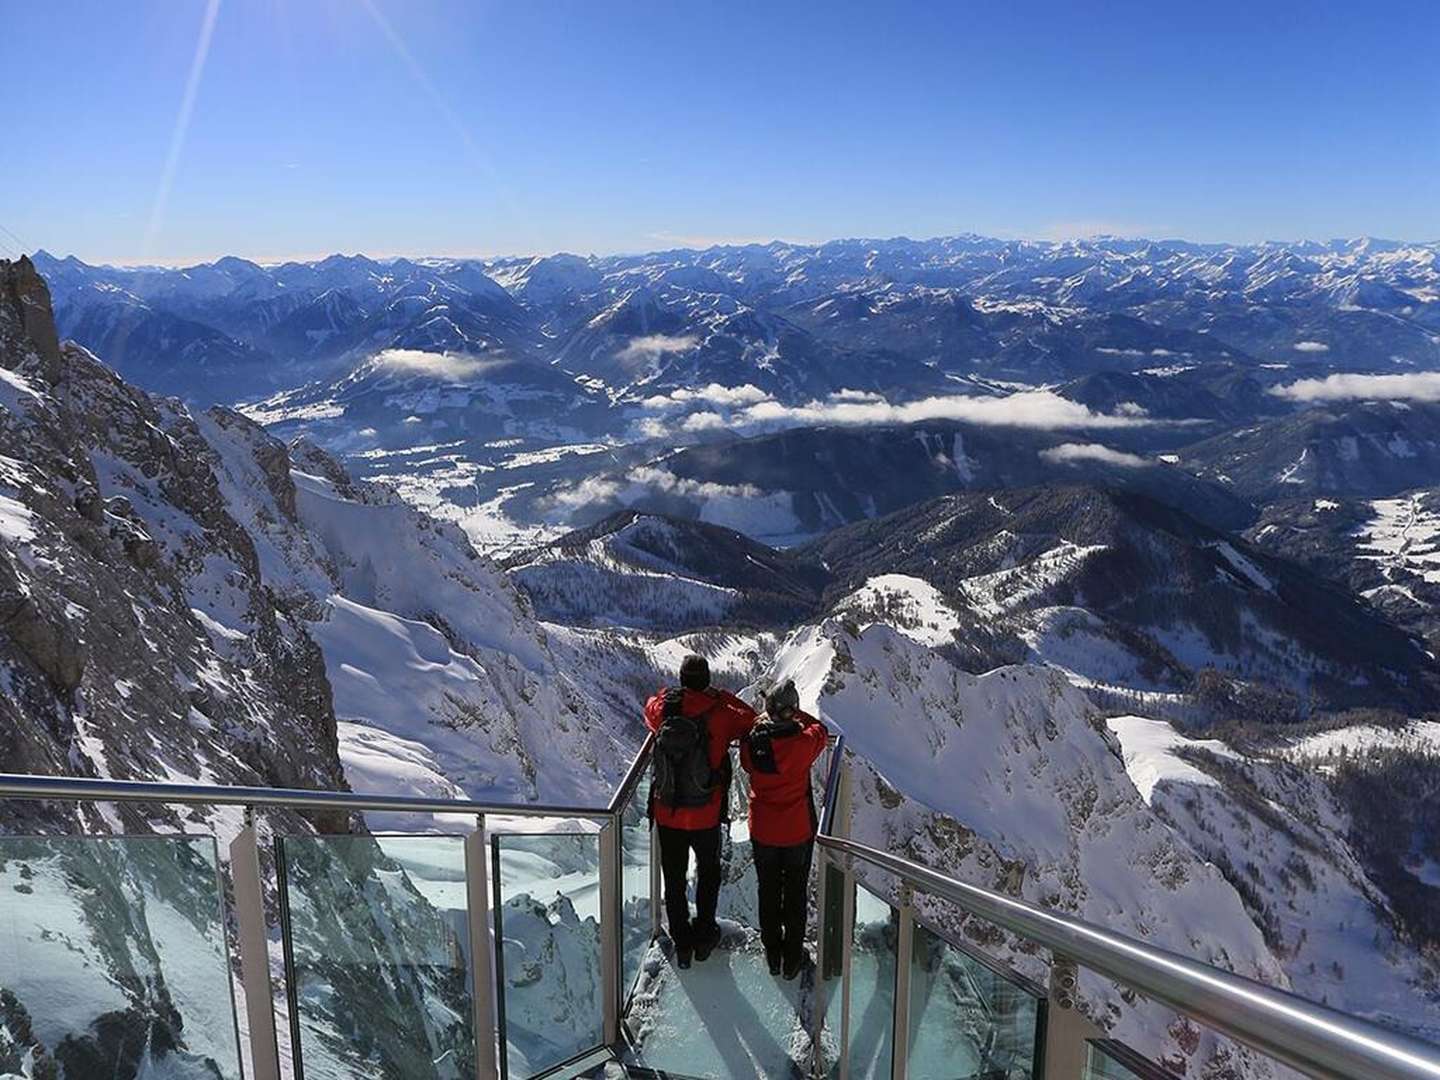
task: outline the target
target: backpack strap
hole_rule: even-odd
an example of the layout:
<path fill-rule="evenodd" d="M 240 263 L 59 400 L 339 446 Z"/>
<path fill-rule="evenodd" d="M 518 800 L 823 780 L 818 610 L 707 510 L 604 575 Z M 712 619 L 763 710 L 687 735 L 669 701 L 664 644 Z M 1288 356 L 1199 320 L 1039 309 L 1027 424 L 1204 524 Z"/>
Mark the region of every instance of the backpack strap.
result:
<path fill-rule="evenodd" d="M 673 687 L 665 690 L 662 715 L 662 723 L 668 720 L 680 718 L 683 714 L 684 688 Z"/>

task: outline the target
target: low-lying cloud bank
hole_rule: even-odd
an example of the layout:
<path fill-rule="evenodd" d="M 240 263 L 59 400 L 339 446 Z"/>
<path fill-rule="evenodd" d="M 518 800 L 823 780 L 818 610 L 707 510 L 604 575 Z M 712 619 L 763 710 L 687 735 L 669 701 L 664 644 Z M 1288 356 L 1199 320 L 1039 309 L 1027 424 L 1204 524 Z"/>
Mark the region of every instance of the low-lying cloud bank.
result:
<path fill-rule="evenodd" d="M 1273 388 L 1271 394 L 1298 402 L 1373 400 L 1401 400 L 1431 402 L 1440 402 L 1440 372 L 1419 372 L 1403 374 L 1333 374 L 1322 379 L 1306 379 Z"/>
<path fill-rule="evenodd" d="M 1087 443 L 1066 443 L 1040 451 L 1039 458 L 1053 464 L 1064 464 L 1088 462 L 1095 462 L 1129 468 L 1138 468 L 1150 466 L 1152 462 L 1142 456 L 1114 449 L 1101 444 Z"/>
<path fill-rule="evenodd" d="M 621 362 L 630 362 L 657 357 L 663 355 L 685 352 L 695 347 L 700 339 L 694 335 L 676 335 L 652 334 L 633 337 L 616 355 Z"/>
<path fill-rule="evenodd" d="M 938 420 L 950 420 L 982 425 L 1019 427 L 1046 430 L 1116 429 L 1155 424 L 1138 405 L 1124 405 L 1114 414 L 1100 413 L 1048 390 L 1023 391 L 1004 396 L 948 395 L 895 404 L 867 391 L 841 390 L 822 400 L 788 406 L 749 384 L 735 388 L 710 386 L 698 391 L 681 390 L 647 399 L 641 405 L 649 412 L 659 414 L 641 421 L 641 432 L 654 438 L 679 431 L 696 432 L 725 429 L 752 433 L 789 427 L 835 425 L 896 425 Z"/>
<path fill-rule="evenodd" d="M 423 375 L 439 379 L 459 381 L 474 377 L 484 369 L 488 361 L 456 354 L 431 352 L 415 349 L 386 349 L 375 355 L 374 364 L 378 367 L 402 375 Z"/>
<path fill-rule="evenodd" d="M 681 388 L 664 395 L 654 395 L 644 400 L 641 405 L 649 411 L 668 412 L 689 409 L 699 404 L 708 404 L 722 406 L 744 406 L 770 400 L 770 395 L 752 384 L 747 384 L 737 387 L 729 387 L 713 383 L 697 390 Z"/>

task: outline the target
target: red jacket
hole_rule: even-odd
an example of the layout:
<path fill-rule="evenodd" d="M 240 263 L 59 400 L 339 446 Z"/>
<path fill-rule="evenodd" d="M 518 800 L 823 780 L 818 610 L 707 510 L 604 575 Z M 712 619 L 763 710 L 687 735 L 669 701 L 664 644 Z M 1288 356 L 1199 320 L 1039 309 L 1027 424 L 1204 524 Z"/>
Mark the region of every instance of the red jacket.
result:
<path fill-rule="evenodd" d="M 777 769 L 774 773 L 759 771 L 754 765 L 748 744 L 741 743 L 741 764 L 749 775 L 750 785 L 749 811 L 750 833 L 753 842 L 774 846 L 790 846 L 802 844 L 814 838 L 817 829 L 810 785 L 810 769 L 827 747 L 828 731 L 823 723 L 803 712 L 797 711 L 793 718 L 801 725 L 798 733 L 771 739 Z"/>
<path fill-rule="evenodd" d="M 749 705 L 731 693 L 713 687 L 704 691 L 685 689 L 681 708 L 683 715 L 691 718 L 705 712 L 710 748 L 710 765 L 718 769 L 728 753 L 729 745 L 748 732 L 755 723 L 756 713 Z M 723 790 L 716 790 L 708 805 L 696 807 L 671 807 L 659 804 L 653 804 L 654 821 L 659 825 L 677 829 L 698 830 L 715 827 L 721 823 Z M 653 732 L 658 731 L 663 721 L 665 690 L 661 688 L 646 704 L 644 712 L 646 725 Z"/>

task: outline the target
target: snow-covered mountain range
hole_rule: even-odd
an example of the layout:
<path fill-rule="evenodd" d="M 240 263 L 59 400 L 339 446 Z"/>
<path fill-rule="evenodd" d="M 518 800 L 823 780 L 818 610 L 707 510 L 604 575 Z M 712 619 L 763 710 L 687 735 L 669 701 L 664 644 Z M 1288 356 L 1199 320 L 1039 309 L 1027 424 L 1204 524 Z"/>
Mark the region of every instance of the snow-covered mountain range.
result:
<path fill-rule="evenodd" d="M 590 258 L 371 260 L 359 255 L 263 267 L 234 257 L 179 270 L 96 267 L 39 253 L 36 266 L 50 280 L 63 332 L 104 353 L 139 384 L 195 397 L 217 392 L 169 367 L 197 348 L 242 383 L 250 367 L 256 390 L 275 383 L 275 365 L 254 365 L 245 359 L 256 349 L 272 358 L 286 374 L 327 372 L 324 361 L 388 347 L 477 354 L 503 352 L 543 357 L 622 394 L 708 384 L 756 385 L 784 400 L 841 388 L 917 391 L 937 385 L 937 373 L 1057 382 L 1093 371 L 1119 371 L 1245 358 L 1294 366 L 1384 371 L 1440 361 L 1440 245 L 1365 240 L 1244 246 L 1108 239 L 1059 242 L 1009 241 L 963 236 L 930 240 L 845 240 L 811 246 L 780 243 Z"/>
<path fill-rule="evenodd" d="M 708 653 L 722 682 L 753 693 L 786 676 L 859 753 L 855 833 L 943 869 L 1434 1038 L 1440 927 L 1426 915 L 1440 896 L 1440 821 L 1424 806 L 1440 785 L 1436 645 L 1433 471 L 1440 357 L 1440 245 L 1366 241 L 1245 247 L 1114 240 L 1044 243 L 962 238 L 739 247 L 598 258 L 375 260 L 356 256 L 264 267 L 235 258 L 184 270 L 104 268 L 42 255 L 0 268 L 0 755 L 20 771 L 591 803 L 604 800 L 640 742 L 637 706 L 692 648 Z M 419 943 L 451 942 L 442 895 L 358 822 L 277 814 L 261 823 L 268 836 L 350 833 L 355 865 L 385 872 L 371 914 Z M 1266 1077 L 1268 1065 L 1095 981 L 1083 995 L 1095 1022 L 1186 1075 Z M 539 1031 L 571 1007 L 557 986 L 590 978 L 579 944 L 596 931 L 581 898 L 513 892 L 505 915 L 542 929 L 561 964 L 526 992 Z M 382 1033 L 438 1060 L 455 1044 L 462 1009 L 438 969 L 424 987 L 449 1010 L 442 1025 L 400 987 Z M 383 942 L 327 940 L 328 869 L 295 849 L 312 965 L 381 954 Z M 236 813 L 132 808 L 84 815 L 91 831 L 235 833 Z M 350 1069 L 345 1015 L 317 991 L 301 1034 Z M 925 912 L 1033 976 L 1041 961 L 1015 943 L 939 909 Z M 165 1016 L 185 1005 L 156 978 L 123 985 L 115 1010 Z M 86 960 L 160 972 L 165 959 L 140 930 Z M 73 828 L 64 810 L 17 802 L 0 821 L 0 834 Z M 96 860 L 28 855 L 47 889 Z M 173 1065 L 216 1056 L 172 1023 Z M 0 1066 L 20 1033 L 34 1023 L 0 1014 Z M 443 833 L 457 823 L 426 819 L 367 823 Z M 1405 814 L 1376 814 L 1386 789 L 1406 793 Z M 103 918 L 76 911 L 77 941 Z"/>

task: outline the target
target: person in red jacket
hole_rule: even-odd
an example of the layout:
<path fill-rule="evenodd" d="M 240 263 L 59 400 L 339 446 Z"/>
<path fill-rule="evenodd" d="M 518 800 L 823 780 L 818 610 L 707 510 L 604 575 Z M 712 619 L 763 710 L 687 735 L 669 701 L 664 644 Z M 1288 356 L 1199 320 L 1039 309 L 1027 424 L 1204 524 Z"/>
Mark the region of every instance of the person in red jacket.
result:
<path fill-rule="evenodd" d="M 653 755 L 650 811 L 658 836 L 666 915 L 678 967 L 689 968 L 692 957 L 705 961 L 721 938 L 716 916 L 721 878 L 721 825 L 730 783 L 729 745 L 750 731 L 756 720 L 756 711 L 735 695 L 711 686 L 709 664 L 702 656 L 687 654 L 680 667 L 680 687 L 658 691 L 645 705 L 645 722 L 657 736 Z M 686 890 L 690 852 L 694 851 L 697 873 L 695 917 L 691 920 Z"/>
<path fill-rule="evenodd" d="M 758 905 L 761 936 L 771 974 L 794 980 L 804 967 L 808 880 L 818 822 L 811 787 L 811 768 L 827 746 L 828 733 L 824 724 L 800 710 L 798 692 L 790 680 L 767 695 L 765 714 L 741 743 L 741 762 L 750 779 L 749 813 L 750 833 L 758 886 Z"/>

